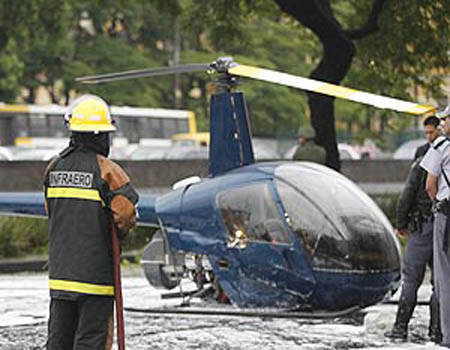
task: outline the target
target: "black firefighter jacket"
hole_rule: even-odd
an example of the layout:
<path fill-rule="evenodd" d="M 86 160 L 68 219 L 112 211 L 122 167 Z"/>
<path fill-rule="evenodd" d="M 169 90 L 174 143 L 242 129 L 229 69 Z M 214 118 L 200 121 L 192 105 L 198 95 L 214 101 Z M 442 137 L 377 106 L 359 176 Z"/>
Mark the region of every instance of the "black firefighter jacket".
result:
<path fill-rule="evenodd" d="M 135 205 L 138 200 L 138 195 L 130 184 L 130 179 L 120 166 L 107 158 L 88 149 L 82 148 L 68 148 L 50 162 L 45 174 L 44 185 L 47 212 L 49 219 L 49 284 L 51 298 L 75 299 L 82 295 L 99 295 L 114 296 L 111 233 L 111 216 L 123 237 L 135 224 Z"/>

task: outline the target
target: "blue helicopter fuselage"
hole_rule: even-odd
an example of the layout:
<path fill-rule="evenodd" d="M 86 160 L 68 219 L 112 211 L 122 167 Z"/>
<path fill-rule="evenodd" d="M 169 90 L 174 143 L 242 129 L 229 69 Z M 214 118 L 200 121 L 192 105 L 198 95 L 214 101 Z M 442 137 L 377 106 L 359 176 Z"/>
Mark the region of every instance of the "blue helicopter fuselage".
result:
<path fill-rule="evenodd" d="M 190 252 L 207 256 L 220 285 L 233 303 L 243 307 L 257 307 L 272 306 L 295 307 L 303 306 L 315 309 L 340 310 L 355 306 L 367 306 L 377 302 L 398 286 L 400 275 L 400 253 L 390 224 L 371 199 L 346 178 L 328 168 L 310 163 L 273 162 L 254 164 L 236 169 L 221 175 L 178 189 L 156 199 L 155 214 L 166 228 L 170 249 L 177 251 Z M 323 188 L 313 188 L 324 184 L 329 184 Z"/>

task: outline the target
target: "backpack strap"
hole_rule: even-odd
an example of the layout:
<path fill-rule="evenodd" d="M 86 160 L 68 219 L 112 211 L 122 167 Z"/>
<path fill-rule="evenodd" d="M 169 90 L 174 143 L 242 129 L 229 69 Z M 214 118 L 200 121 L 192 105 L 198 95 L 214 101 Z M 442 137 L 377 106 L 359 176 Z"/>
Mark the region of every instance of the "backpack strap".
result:
<path fill-rule="evenodd" d="M 441 164 L 441 170 L 445 180 L 449 189 L 450 189 L 450 182 Z"/>
<path fill-rule="evenodd" d="M 436 150 L 443 145 L 446 141 L 450 141 L 450 139 L 447 137 L 444 138 L 444 139 L 439 142 L 435 145 L 433 145 L 433 148 Z"/>

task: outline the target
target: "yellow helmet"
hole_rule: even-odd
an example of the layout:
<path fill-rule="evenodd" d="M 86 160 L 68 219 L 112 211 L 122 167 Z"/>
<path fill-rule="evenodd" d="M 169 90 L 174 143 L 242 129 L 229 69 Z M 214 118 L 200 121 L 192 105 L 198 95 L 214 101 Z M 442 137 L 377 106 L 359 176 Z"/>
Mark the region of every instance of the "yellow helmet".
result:
<path fill-rule="evenodd" d="M 75 100 L 68 109 L 64 117 L 68 125 L 69 130 L 77 132 L 94 132 L 94 133 L 115 131 L 116 128 L 110 114 L 108 105 L 104 100 L 97 96 L 89 94 L 80 97 Z"/>

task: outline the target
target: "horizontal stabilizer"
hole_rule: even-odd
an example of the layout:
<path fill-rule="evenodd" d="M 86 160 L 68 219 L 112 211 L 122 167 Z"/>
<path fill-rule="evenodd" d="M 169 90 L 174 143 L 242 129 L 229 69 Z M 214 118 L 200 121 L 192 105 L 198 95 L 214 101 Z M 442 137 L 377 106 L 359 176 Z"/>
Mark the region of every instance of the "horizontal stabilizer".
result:
<path fill-rule="evenodd" d="M 48 217 L 45 211 L 44 202 L 44 197 L 43 193 L 39 192 L 2 192 L 0 195 L 0 215 L 17 216 L 42 217 Z"/>
<path fill-rule="evenodd" d="M 0 215 L 9 216 L 14 216 L 37 217 L 47 218 L 44 205 L 44 194 L 41 192 L 0 192 Z M 152 194 L 141 194 L 138 206 L 138 210 L 137 225 L 158 227 L 158 222 L 155 210 L 155 204 L 157 196 Z"/>

